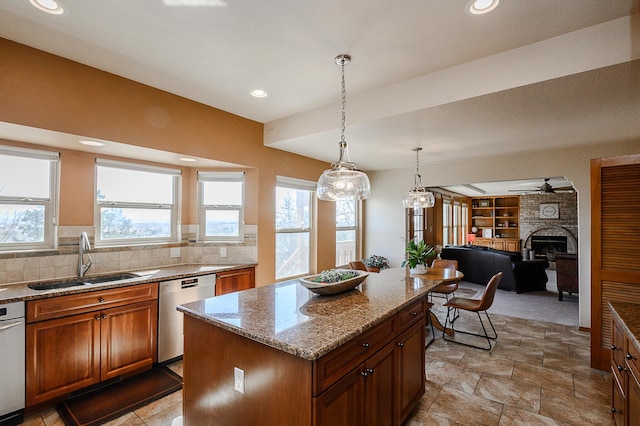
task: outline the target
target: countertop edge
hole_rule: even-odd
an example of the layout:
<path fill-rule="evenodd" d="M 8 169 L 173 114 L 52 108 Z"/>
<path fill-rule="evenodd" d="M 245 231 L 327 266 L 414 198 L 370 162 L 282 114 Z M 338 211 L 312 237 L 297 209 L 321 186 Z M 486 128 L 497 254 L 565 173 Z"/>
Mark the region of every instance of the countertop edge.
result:
<path fill-rule="evenodd" d="M 636 304 L 624 302 L 613 302 L 609 301 L 608 305 L 613 315 L 624 329 L 625 333 L 629 336 L 637 351 L 640 352 L 640 304 Z M 635 310 L 636 317 L 631 316 L 628 311 L 632 309 Z"/>

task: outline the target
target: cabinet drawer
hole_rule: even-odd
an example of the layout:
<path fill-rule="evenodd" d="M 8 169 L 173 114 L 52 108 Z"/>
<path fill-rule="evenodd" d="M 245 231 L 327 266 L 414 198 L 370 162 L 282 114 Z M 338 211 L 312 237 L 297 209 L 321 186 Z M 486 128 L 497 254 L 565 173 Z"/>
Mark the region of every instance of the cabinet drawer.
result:
<path fill-rule="evenodd" d="M 149 283 L 147 284 L 142 284 L 95 291 L 32 301 L 27 301 L 27 322 L 29 323 L 83 313 L 150 300 L 157 299 L 158 295 L 158 283 Z"/>
<path fill-rule="evenodd" d="M 418 301 L 406 307 L 399 311 L 397 315 L 398 321 L 398 327 L 400 333 L 412 325 L 416 322 L 421 320 L 424 321 L 425 313 L 425 299 L 423 298 Z"/>
<path fill-rule="evenodd" d="M 640 387 L 640 353 L 632 341 L 628 341 L 627 344 L 628 345 L 626 357 L 626 361 L 628 369 L 630 373 L 629 380 L 635 379 Z"/>
<path fill-rule="evenodd" d="M 313 385 L 314 389 L 313 395 L 316 396 L 361 363 L 367 358 L 375 353 L 383 347 L 394 338 L 395 322 L 395 316 L 386 320 L 341 346 L 314 362 L 314 381 Z"/>

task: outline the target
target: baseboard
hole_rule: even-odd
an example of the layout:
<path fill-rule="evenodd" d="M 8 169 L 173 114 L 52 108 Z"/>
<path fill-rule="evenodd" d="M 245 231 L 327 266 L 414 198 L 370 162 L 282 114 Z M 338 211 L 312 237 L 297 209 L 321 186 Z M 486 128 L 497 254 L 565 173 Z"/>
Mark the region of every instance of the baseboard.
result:
<path fill-rule="evenodd" d="M 584 327 L 580 326 L 578 329 L 580 330 L 578 331 L 591 332 L 591 328 L 589 327 Z"/>

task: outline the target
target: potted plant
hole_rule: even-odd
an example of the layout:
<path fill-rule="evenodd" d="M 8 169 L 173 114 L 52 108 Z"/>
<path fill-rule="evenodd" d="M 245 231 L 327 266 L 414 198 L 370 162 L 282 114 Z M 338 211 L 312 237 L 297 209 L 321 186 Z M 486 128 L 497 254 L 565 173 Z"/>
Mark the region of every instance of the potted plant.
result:
<path fill-rule="evenodd" d="M 436 253 L 434 247 L 427 245 L 422 239 L 418 242 L 413 239 L 407 243 L 405 250 L 406 259 L 402 263 L 403 267 L 407 265 L 409 266 L 411 273 L 418 274 L 422 274 L 426 273 L 428 264 L 430 260 L 436 257 Z"/>
<path fill-rule="evenodd" d="M 372 255 L 362 260 L 368 271 L 373 272 L 378 272 L 382 270 L 390 268 L 388 259 L 385 257 L 377 255 Z"/>

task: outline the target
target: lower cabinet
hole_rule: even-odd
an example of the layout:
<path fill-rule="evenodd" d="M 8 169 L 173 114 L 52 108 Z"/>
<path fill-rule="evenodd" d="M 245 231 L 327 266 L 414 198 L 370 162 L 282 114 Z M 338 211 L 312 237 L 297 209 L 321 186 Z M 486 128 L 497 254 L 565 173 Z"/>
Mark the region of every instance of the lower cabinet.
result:
<path fill-rule="evenodd" d="M 612 384 L 612 405 L 611 410 L 613 423 L 617 426 L 632 426 L 640 424 L 640 350 L 625 332 L 614 316 L 612 328 L 611 364 Z"/>
<path fill-rule="evenodd" d="M 216 273 L 216 282 L 215 295 L 217 296 L 233 292 L 244 290 L 255 287 L 255 267 L 249 267 L 251 268 L 246 268 L 229 271 L 220 272 Z"/>
<path fill-rule="evenodd" d="M 356 367 L 314 398 L 315 425 L 400 425 L 404 422 L 425 392 L 425 332 L 424 301 L 421 300 L 398 313 L 395 318 L 379 325 L 353 343 L 349 343 L 352 354 L 357 347 L 364 346 L 368 349 L 375 347 L 376 336 L 388 335 L 382 331 L 398 327 L 400 331 L 379 350 L 373 353 Z M 316 370 L 323 371 L 341 371 L 340 361 L 347 362 L 346 355 L 333 358 L 329 363 L 335 363 L 335 368 L 320 361 Z"/>
<path fill-rule="evenodd" d="M 130 299 L 136 303 L 127 304 L 120 296 L 111 290 L 95 293 L 96 305 L 105 304 L 105 309 L 97 309 L 91 305 L 83 306 L 88 312 L 67 316 L 62 315 L 74 303 L 71 295 L 37 301 L 28 302 L 28 322 L 30 312 L 41 312 L 50 308 L 48 316 L 55 316 L 55 305 L 60 307 L 60 317 L 28 323 L 26 329 L 26 407 L 33 406 L 108 379 L 150 368 L 157 358 L 157 284 L 150 284 L 155 287 L 148 290 L 150 300 L 139 302 L 140 294 Z M 71 311 L 82 311 L 83 307 L 79 304 L 72 307 Z"/>

